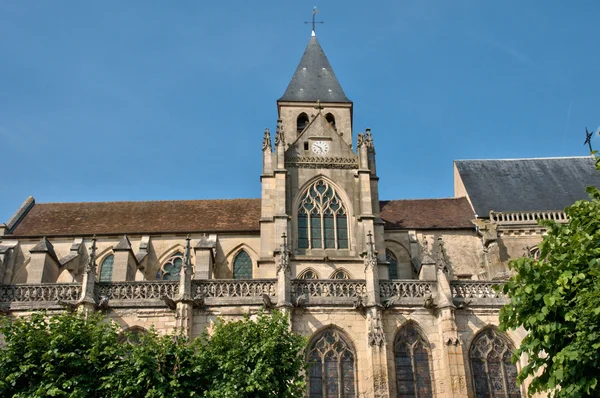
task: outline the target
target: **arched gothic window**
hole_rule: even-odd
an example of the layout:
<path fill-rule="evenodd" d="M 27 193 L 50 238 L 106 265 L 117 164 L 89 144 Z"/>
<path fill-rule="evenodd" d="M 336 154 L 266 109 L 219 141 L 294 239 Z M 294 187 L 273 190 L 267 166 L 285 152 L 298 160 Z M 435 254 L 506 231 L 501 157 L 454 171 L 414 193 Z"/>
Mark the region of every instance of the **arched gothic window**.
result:
<path fill-rule="evenodd" d="M 183 255 L 181 252 L 177 252 L 168 259 L 168 260 L 164 262 L 157 274 L 156 278 L 161 280 L 172 281 L 178 281 L 180 278 L 180 273 L 183 263 Z"/>
<path fill-rule="evenodd" d="M 512 398 L 521 397 L 521 392 L 516 382 L 518 373 L 516 365 L 511 362 L 512 350 L 509 343 L 506 338 L 498 333 L 493 329 L 487 329 L 476 337 L 472 344 L 469 355 L 472 377 L 474 383 L 475 393 L 475 397 L 499 397 Z"/>
<path fill-rule="evenodd" d="M 303 112 L 303 113 L 300 114 L 297 119 L 297 133 L 299 134 L 305 129 L 309 122 L 309 119 L 307 114 Z"/>
<path fill-rule="evenodd" d="M 241 250 L 236 256 L 234 260 L 233 267 L 233 275 L 234 279 L 252 279 L 252 261 L 250 257 L 245 250 Z"/>
<path fill-rule="evenodd" d="M 316 272 L 311 269 L 308 269 L 304 271 L 298 276 L 298 279 L 318 279 L 318 274 L 317 276 Z"/>
<path fill-rule="evenodd" d="M 142 343 L 142 337 L 148 332 L 143 328 L 138 326 L 134 326 L 127 329 L 122 332 L 119 336 L 119 341 L 122 343 L 128 343 L 134 345 L 138 345 Z"/>
<path fill-rule="evenodd" d="M 107 282 L 112 280 L 113 267 L 114 263 L 114 256 L 112 253 L 111 255 L 107 256 L 103 261 L 100 268 L 99 281 L 102 282 Z"/>
<path fill-rule="evenodd" d="M 431 356 L 429 344 L 416 327 L 412 324 L 408 324 L 401 329 L 397 334 L 394 346 L 395 368 L 397 391 L 397 397 L 433 397 Z"/>
<path fill-rule="evenodd" d="M 386 260 L 389 264 L 388 268 L 389 278 L 390 279 L 398 279 L 398 262 L 396 257 L 395 256 L 390 250 L 386 250 Z"/>
<path fill-rule="evenodd" d="M 298 211 L 298 248 L 311 249 L 348 249 L 348 230 L 347 211 L 339 195 L 329 183 L 323 180 L 318 180 L 307 188 L 302 199 L 299 204 Z"/>
<path fill-rule="evenodd" d="M 333 272 L 329 279 L 350 279 L 350 277 L 348 273 L 342 269 L 341 269 Z"/>
<path fill-rule="evenodd" d="M 335 118 L 332 113 L 327 113 L 325 117 L 327 121 L 332 128 L 336 129 L 336 125 Z"/>
<path fill-rule="evenodd" d="M 327 329 L 315 338 L 308 351 L 308 359 L 310 365 L 308 383 L 310 398 L 319 398 L 332 397 L 339 398 L 356 397 L 355 376 L 355 355 L 350 345 L 338 331 L 334 329 Z"/>

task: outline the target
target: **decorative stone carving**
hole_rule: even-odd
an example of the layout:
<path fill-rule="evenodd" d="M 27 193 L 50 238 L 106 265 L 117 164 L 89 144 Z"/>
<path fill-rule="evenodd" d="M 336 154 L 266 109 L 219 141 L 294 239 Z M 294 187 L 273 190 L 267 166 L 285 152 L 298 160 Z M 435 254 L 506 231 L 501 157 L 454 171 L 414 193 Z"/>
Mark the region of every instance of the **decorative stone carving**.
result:
<path fill-rule="evenodd" d="M 253 280 L 215 280 L 193 281 L 193 298 L 214 298 L 237 297 L 260 297 L 264 294 L 271 296 L 276 296 L 276 279 L 255 279 Z"/>
<path fill-rule="evenodd" d="M 285 166 L 291 168 L 302 168 L 315 169 L 319 168 L 336 169 L 358 169 L 358 157 L 352 157 L 292 157 L 286 160 Z"/>
<path fill-rule="evenodd" d="M 365 268 L 365 272 L 369 270 L 377 270 L 377 254 L 378 254 L 375 250 L 375 244 L 373 240 L 373 235 L 370 230 L 367 235 L 366 251 L 362 253 Z"/>
<path fill-rule="evenodd" d="M 367 148 L 369 151 L 370 152 L 374 152 L 374 145 L 370 127 L 369 129 L 368 127 L 366 130 L 366 133 L 364 139 L 364 143 Z"/>
<path fill-rule="evenodd" d="M 262 146 L 262 150 L 264 151 L 268 150 L 272 150 L 272 145 L 271 141 L 270 132 L 268 128 L 266 128 L 264 134 L 264 136 Z"/>
<path fill-rule="evenodd" d="M 362 147 L 365 143 L 365 137 L 364 133 L 360 132 L 357 137 L 357 148 L 358 148 Z"/>
<path fill-rule="evenodd" d="M 283 129 L 283 123 L 281 119 L 278 119 L 277 124 L 277 126 L 275 138 L 275 146 L 279 146 L 280 145 L 285 146 L 285 137 Z"/>
<path fill-rule="evenodd" d="M 280 250 L 274 253 L 274 255 L 276 258 L 276 262 L 277 266 L 276 271 L 278 275 L 281 270 L 288 273 L 290 272 L 290 255 L 291 253 L 288 248 L 287 240 L 287 236 L 284 232 L 282 235 L 282 242 Z"/>
<path fill-rule="evenodd" d="M 368 342 L 369 346 L 383 347 L 386 343 L 382 325 L 380 311 L 376 308 L 374 308 L 369 311 L 368 317 L 369 325 L 368 338 Z"/>

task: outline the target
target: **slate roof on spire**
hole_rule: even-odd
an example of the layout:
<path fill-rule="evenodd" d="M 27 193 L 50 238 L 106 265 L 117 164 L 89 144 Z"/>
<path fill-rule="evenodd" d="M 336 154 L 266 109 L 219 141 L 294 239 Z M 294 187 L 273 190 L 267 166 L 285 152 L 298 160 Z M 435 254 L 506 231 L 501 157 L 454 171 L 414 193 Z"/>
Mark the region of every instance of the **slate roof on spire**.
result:
<path fill-rule="evenodd" d="M 311 36 L 308 44 L 293 77 L 280 101 L 307 102 L 315 102 L 319 100 L 322 102 L 332 102 L 349 103 L 351 102 L 346 96 L 324 52 L 315 36 Z"/>

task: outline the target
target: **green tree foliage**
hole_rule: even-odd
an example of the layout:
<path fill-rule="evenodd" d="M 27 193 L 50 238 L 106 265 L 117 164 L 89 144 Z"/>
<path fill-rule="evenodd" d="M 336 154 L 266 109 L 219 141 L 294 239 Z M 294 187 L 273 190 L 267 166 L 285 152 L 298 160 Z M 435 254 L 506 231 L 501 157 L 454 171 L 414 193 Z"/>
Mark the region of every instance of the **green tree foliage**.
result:
<path fill-rule="evenodd" d="M 589 187 L 590 200 L 577 202 L 565 210 L 569 219 L 567 223 L 543 222 L 549 230 L 540 245 L 540 259 L 522 258 L 510 262 L 509 267 L 516 273 L 502 288 L 504 293 L 509 295 L 511 301 L 500 311 L 500 326 L 502 330 L 513 329 L 521 326 L 528 332 L 512 359 L 525 354 L 528 359 L 528 365 L 522 368 L 518 378 L 521 383 L 526 377 L 532 377 L 529 394 L 546 391 L 553 397 L 600 397 L 600 269 L 600 191 L 593 187 Z"/>
<path fill-rule="evenodd" d="M 259 313 L 255 321 L 247 318 L 234 322 L 217 322 L 211 336 L 205 333 L 193 341 L 180 334 L 160 335 L 154 330 L 137 334 L 122 334 L 119 327 L 98 314 L 86 318 L 78 314 L 65 313 L 57 315 L 35 313 L 29 317 L 5 320 L 0 328 L 5 343 L 0 352 L 0 397 L 44 397 L 51 396 L 123 398 L 128 397 L 169 397 L 186 396 L 209 397 L 300 397 L 304 395 L 305 384 L 302 373 L 305 367 L 302 353 L 306 340 L 290 331 L 288 317 L 277 311 L 270 314 Z"/>

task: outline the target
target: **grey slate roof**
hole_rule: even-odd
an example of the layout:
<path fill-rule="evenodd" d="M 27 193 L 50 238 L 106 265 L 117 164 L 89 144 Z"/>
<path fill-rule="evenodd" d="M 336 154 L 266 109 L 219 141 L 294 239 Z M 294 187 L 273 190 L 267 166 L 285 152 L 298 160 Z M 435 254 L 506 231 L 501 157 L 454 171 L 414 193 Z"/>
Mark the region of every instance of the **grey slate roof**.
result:
<path fill-rule="evenodd" d="M 322 102 L 336 102 L 347 103 L 351 102 L 346 96 L 336 77 L 334 72 L 316 37 L 312 35 L 299 64 L 284 94 L 278 101 L 311 102 L 316 102 L 318 99 Z"/>
<path fill-rule="evenodd" d="M 588 185 L 600 186 L 600 173 L 595 169 L 593 157 L 546 158 L 493 160 L 465 160 L 455 161 L 456 166 L 477 215 L 484 218 L 489 217 L 490 210 L 499 211 L 526 211 L 561 210 L 579 200 L 589 198 L 585 190 Z"/>

